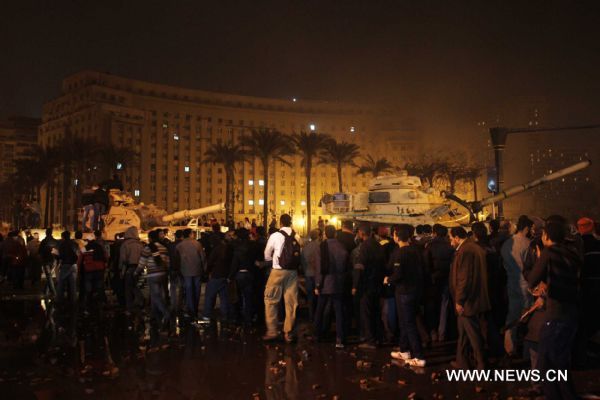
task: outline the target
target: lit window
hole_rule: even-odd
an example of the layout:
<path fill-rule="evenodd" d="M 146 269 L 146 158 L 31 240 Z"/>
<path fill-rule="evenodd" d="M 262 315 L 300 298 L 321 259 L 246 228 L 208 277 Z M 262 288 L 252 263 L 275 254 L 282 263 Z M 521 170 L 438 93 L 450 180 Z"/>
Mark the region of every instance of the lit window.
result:
<path fill-rule="evenodd" d="M 190 167 L 189 166 L 185 166 L 184 169 L 185 172 L 190 172 Z"/>
<path fill-rule="evenodd" d="M 254 185 L 254 181 L 253 180 L 249 180 L 248 183 L 249 186 L 253 186 Z"/>
<path fill-rule="evenodd" d="M 173 135 L 174 140 L 179 140 L 179 136 L 176 134 Z"/>
<path fill-rule="evenodd" d="M 316 129 L 316 125 L 314 124 L 310 124 L 309 127 L 311 131 L 315 131 Z"/>
<path fill-rule="evenodd" d="M 294 102 L 298 101 L 296 100 L 298 99 L 294 97 L 292 100 Z"/>
<path fill-rule="evenodd" d="M 259 180 L 259 186 L 264 186 L 264 180 Z"/>
<path fill-rule="evenodd" d="M 264 200 L 263 199 L 259 199 L 259 205 L 264 205 Z"/>
<path fill-rule="evenodd" d="M 248 200 L 248 205 L 253 206 L 254 204 L 254 200 Z"/>
<path fill-rule="evenodd" d="M 168 123 L 164 122 L 163 121 L 162 127 L 164 128 L 168 128 Z"/>
<path fill-rule="evenodd" d="M 281 206 L 284 206 L 285 205 L 285 201 L 283 200 L 281 200 L 280 203 Z"/>
<path fill-rule="evenodd" d="M 134 192 L 134 196 L 139 197 L 140 195 L 140 191 L 139 189 L 135 189 Z"/>
<path fill-rule="evenodd" d="M 302 200 L 301 202 L 301 206 L 306 206 L 306 201 Z"/>
<path fill-rule="evenodd" d="M 355 132 L 355 127 L 353 126 L 350 127 L 350 132 L 353 133 Z"/>
<path fill-rule="evenodd" d="M 119 170 L 121 170 L 123 166 L 122 163 L 118 162 L 116 165 L 116 169 Z"/>

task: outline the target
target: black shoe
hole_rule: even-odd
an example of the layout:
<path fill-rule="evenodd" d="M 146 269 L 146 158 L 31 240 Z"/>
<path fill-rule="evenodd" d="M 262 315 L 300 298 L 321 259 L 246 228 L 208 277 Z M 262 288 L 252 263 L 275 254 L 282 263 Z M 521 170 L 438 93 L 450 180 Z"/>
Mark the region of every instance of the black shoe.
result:
<path fill-rule="evenodd" d="M 358 348 L 364 350 L 376 350 L 377 348 L 377 347 L 374 343 L 368 342 L 366 342 L 359 345 Z"/>
<path fill-rule="evenodd" d="M 264 342 L 272 342 L 278 340 L 278 335 L 268 335 L 266 334 L 262 336 L 263 343 Z"/>

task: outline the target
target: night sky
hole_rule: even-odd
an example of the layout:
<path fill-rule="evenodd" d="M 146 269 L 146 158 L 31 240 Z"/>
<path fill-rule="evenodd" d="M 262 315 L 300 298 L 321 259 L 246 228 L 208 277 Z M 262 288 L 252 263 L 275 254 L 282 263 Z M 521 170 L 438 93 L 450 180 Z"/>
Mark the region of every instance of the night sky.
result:
<path fill-rule="evenodd" d="M 310 98 L 392 104 L 401 110 L 402 116 L 434 131 L 443 131 L 443 127 L 462 129 L 492 114 L 495 107 L 517 96 L 543 96 L 559 114 L 553 116 L 559 123 L 598 122 L 600 101 L 600 10 L 598 3 L 547 1 L 487 1 L 403 1 L 386 3 L 373 1 L 272 1 L 217 2 L 183 1 L 144 2 L 66 1 L 2 2 L 0 37 L 2 60 L 0 67 L 0 116 L 19 114 L 39 116 L 43 102 L 58 95 L 61 80 L 70 73 L 89 68 L 140 79 L 193 88 L 261 96 Z"/>

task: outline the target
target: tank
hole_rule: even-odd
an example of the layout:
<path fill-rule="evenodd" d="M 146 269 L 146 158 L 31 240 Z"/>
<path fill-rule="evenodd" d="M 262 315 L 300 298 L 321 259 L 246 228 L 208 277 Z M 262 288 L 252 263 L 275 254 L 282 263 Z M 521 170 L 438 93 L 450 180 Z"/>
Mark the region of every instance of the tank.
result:
<path fill-rule="evenodd" d="M 500 193 L 476 202 L 468 202 L 451 193 L 436 193 L 430 188 L 426 189 L 422 186 L 420 178 L 415 176 L 409 176 L 405 170 L 398 175 L 373 178 L 367 192 L 349 194 L 345 193 L 325 194 L 321 200 L 321 207 L 324 213 L 335 216 L 339 219 L 346 219 L 386 224 L 400 224 L 404 223 L 413 225 L 426 224 L 441 224 L 448 226 L 468 225 L 477 219 L 476 215 L 486 206 L 509 198 L 546 183 L 587 168 L 591 164 L 591 160 L 585 160 L 530 182 L 512 187 Z"/>

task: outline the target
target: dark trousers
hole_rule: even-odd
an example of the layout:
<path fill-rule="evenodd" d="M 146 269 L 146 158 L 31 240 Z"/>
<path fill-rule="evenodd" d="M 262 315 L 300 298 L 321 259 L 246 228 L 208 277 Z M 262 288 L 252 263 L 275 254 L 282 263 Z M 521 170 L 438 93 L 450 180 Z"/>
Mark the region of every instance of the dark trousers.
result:
<path fill-rule="evenodd" d="M 137 277 L 135 273 L 137 268 L 137 265 L 132 264 L 127 267 L 125 274 L 125 297 L 127 310 L 130 312 L 134 310 L 136 306 L 140 306 L 141 297 L 142 297 L 141 293 L 137 286 Z"/>
<path fill-rule="evenodd" d="M 574 321 L 566 321 L 552 320 L 545 323 L 540 332 L 540 337 L 538 345 L 538 350 L 537 369 L 539 369 L 542 377 L 546 377 L 545 373 L 549 370 L 569 370 L 571 362 L 571 350 L 578 324 Z M 578 398 L 574 389 L 570 373 L 568 373 L 567 381 L 557 381 L 552 382 L 547 379 L 542 383 L 542 386 L 545 397 L 550 400 L 559 399 L 574 399 Z"/>
<path fill-rule="evenodd" d="M 341 343 L 345 340 L 344 323 L 344 311 L 343 294 L 322 294 L 318 296 L 314 322 L 316 335 L 319 337 L 323 337 L 328 330 L 330 323 L 330 311 L 333 306 L 335 312 L 336 328 L 336 340 Z"/>
<path fill-rule="evenodd" d="M 315 286 L 315 280 L 314 276 L 305 276 L 305 286 L 306 290 L 307 304 L 309 316 L 309 321 L 314 321 L 314 317 L 315 311 L 317 304 L 317 299 L 314 293 Z"/>
<path fill-rule="evenodd" d="M 381 299 L 382 309 L 382 320 L 384 331 L 386 341 L 391 341 L 397 337 L 398 325 L 399 327 L 398 311 L 395 297 L 386 297 Z"/>
<path fill-rule="evenodd" d="M 84 299 L 83 303 L 85 308 L 89 309 L 92 301 L 98 302 L 103 300 L 104 296 L 104 270 L 86 272 L 84 276 Z"/>
<path fill-rule="evenodd" d="M 23 289 L 24 287 L 25 273 L 25 266 L 20 265 L 22 266 L 15 266 L 11 267 L 10 274 L 11 272 L 12 281 L 15 289 Z"/>
<path fill-rule="evenodd" d="M 366 293 L 361 296 L 360 303 L 361 336 L 366 342 L 374 343 L 381 340 L 382 332 L 381 309 L 380 311 L 379 295 L 375 295 Z"/>
<path fill-rule="evenodd" d="M 399 316 L 400 328 L 400 341 L 399 343 L 401 352 L 406 352 L 410 349 L 411 356 L 414 358 L 423 359 L 423 353 L 421 341 L 418 331 L 416 319 L 419 305 L 416 294 L 404 294 L 396 293 L 396 303 Z"/>
<path fill-rule="evenodd" d="M 236 281 L 241 301 L 241 309 L 244 323 L 247 325 L 251 324 L 255 312 L 254 299 L 254 286 L 253 277 L 251 273 L 247 271 L 243 272 L 239 271 L 236 276 Z"/>
<path fill-rule="evenodd" d="M 198 318 L 198 306 L 200 298 L 201 288 L 201 278 L 198 274 L 198 276 L 183 276 L 186 302 L 187 312 L 191 314 L 192 318 Z"/>
<path fill-rule="evenodd" d="M 210 278 L 207 284 L 204 307 L 204 317 L 210 318 L 216 303 L 216 299 L 218 294 L 220 301 L 220 308 L 221 314 L 223 318 L 228 318 L 228 303 L 227 282 L 227 278 Z"/>
<path fill-rule="evenodd" d="M 485 368 L 485 360 L 483 352 L 483 338 L 480 327 L 479 320 L 479 316 L 457 316 L 458 338 L 456 360 L 461 369 L 470 369 L 472 364 L 470 359 L 473 359 L 475 363 L 475 368 L 481 370 Z"/>

